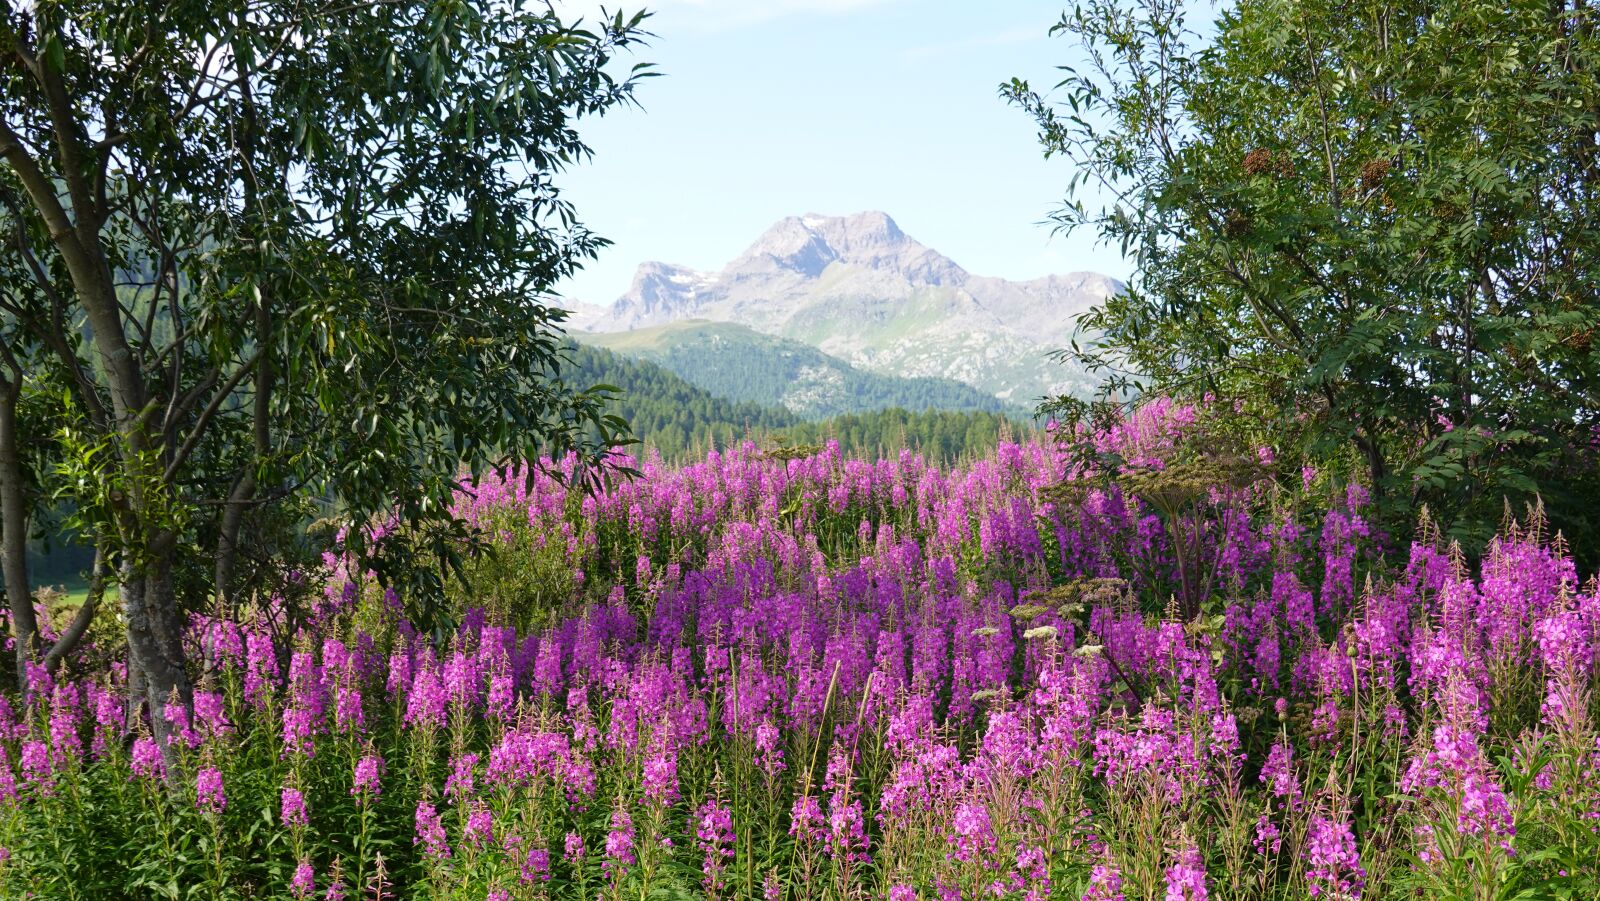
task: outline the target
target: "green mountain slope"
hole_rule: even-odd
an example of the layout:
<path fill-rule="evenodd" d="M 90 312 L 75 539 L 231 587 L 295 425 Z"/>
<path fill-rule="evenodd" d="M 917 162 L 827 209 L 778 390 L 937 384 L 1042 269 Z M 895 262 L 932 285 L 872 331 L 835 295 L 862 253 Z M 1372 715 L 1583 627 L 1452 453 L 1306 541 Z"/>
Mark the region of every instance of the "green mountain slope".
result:
<path fill-rule="evenodd" d="M 818 445 L 837 439 L 845 453 L 870 458 L 908 448 L 943 464 L 989 452 L 1002 434 L 1016 435 L 1025 428 L 1004 414 L 988 411 L 937 411 L 911 412 L 897 408 L 838 416 L 822 421 L 803 421 L 791 411 L 720 398 L 651 362 L 631 359 L 604 349 L 578 345 L 572 351 L 574 366 L 563 370 L 564 377 L 579 385 L 610 384 L 622 392 L 612 411 L 629 421 L 645 450 L 654 450 L 670 462 L 698 459 L 713 447 L 724 448 L 748 438 L 766 446 Z"/>
<path fill-rule="evenodd" d="M 720 398 L 653 363 L 630 359 L 603 349 L 577 344 L 573 351 L 574 367 L 562 373 L 570 382 L 581 385 L 607 384 L 619 389 L 621 395 L 611 410 L 632 424 L 634 436 L 669 460 L 678 460 L 702 454 L 713 447 L 724 447 L 748 437 L 758 438 L 799 422 L 798 417 L 788 411 Z"/>
<path fill-rule="evenodd" d="M 781 407 L 809 420 L 885 409 L 1017 412 L 996 398 L 955 380 L 927 377 L 907 378 L 868 372 L 804 343 L 761 333 L 741 324 L 687 320 L 623 332 L 576 334 L 579 341 L 658 364 L 713 395 L 770 407 Z"/>

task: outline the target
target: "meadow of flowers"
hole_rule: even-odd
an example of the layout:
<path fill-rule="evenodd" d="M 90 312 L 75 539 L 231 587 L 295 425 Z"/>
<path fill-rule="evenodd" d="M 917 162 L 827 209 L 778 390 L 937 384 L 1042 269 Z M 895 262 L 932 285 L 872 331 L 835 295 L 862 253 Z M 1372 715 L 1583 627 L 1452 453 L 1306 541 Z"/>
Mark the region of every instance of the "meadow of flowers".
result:
<path fill-rule="evenodd" d="M 323 603 L 301 622 L 268 608 L 237 622 L 195 618 L 188 638 L 201 672 L 192 704 L 167 707 L 176 739 L 164 750 L 125 700 L 125 672 L 78 661 L 0 703 L 0 896 L 54 898 L 814 899 L 1589 898 L 1600 897 L 1600 597 L 1534 515 L 1508 527 L 1473 565 L 1425 529 L 1417 539 L 1374 534 L 1363 490 L 1308 472 L 1194 485 L 1177 476 L 1196 409 L 1158 402 L 1092 440 L 1142 475 L 1126 487 L 1093 479 L 1083 460 L 1053 443 L 1003 444 L 992 457 L 944 472 L 909 454 L 874 462 L 739 449 L 681 469 L 643 464 L 644 477 L 586 496 L 543 474 L 510 473 L 463 489 L 460 511 L 497 537 L 497 549 L 473 562 L 457 625 L 444 634 L 418 634 L 397 602 L 330 557 Z"/>

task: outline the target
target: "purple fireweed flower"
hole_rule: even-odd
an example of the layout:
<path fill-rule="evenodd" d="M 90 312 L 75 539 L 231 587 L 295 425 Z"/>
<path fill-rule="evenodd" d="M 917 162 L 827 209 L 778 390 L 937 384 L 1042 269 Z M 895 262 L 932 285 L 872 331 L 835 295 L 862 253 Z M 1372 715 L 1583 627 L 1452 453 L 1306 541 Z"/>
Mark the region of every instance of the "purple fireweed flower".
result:
<path fill-rule="evenodd" d="M 735 840 L 731 809 L 716 799 L 706 801 L 696 812 L 696 832 L 697 844 L 702 854 L 702 885 L 710 896 L 716 896 L 723 887 L 723 873 L 728 863 L 732 859 Z"/>
<path fill-rule="evenodd" d="M 826 845 L 829 856 L 836 860 L 863 863 L 869 862 L 869 839 L 866 833 L 864 811 L 860 800 L 847 800 L 847 793 L 841 790 L 830 797 Z"/>
<path fill-rule="evenodd" d="M 0 738 L 15 741 L 21 740 L 27 733 L 27 725 L 25 721 L 19 720 L 12 708 L 9 698 L 0 695 Z"/>
<path fill-rule="evenodd" d="M 311 897 L 315 890 L 315 879 L 313 867 L 309 859 L 302 858 L 298 863 L 290 881 L 291 889 L 296 899 L 306 899 Z"/>
<path fill-rule="evenodd" d="M 49 724 L 50 743 L 56 758 L 63 763 L 80 758 L 83 753 L 82 741 L 79 734 L 80 700 L 77 685 L 62 684 L 55 687 L 51 697 Z"/>
<path fill-rule="evenodd" d="M 813 842 L 821 840 L 826 831 L 824 818 L 817 798 L 810 795 L 803 795 L 794 801 L 791 812 L 790 836 L 801 842 Z"/>
<path fill-rule="evenodd" d="M 334 721 L 336 726 L 341 732 L 349 734 L 359 734 L 364 732 L 366 726 L 362 693 L 358 688 L 347 686 L 340 686 L 335 693 Z"/>
<path fill-rule="evenodd" d="M 1091 870 L 1089 882 L 1081 901 L 1126 901 L 1122 889 L 1123 879 L 1121 874 L 1108 857 L 1104 862 L 1096 864 Z"/>
<path fill-rule="evenodd" d="M 491 840 L 493 836 L 493 818 L 489 809 L 480 802 L 476 802 L 468 814 L 464 830 L 464 836 L 466 840 L 475 844 L 482 844 Z"/>
<path fill-rule="evenodd" d="M 226 717 L 225 708 L 225 699 L 221 693 L 210 691 L 195 691 L 193 697 L 195 718 L 207 736 L 219 736 L 233 731 L 233 726 Z"/>
<path fill-rule="evenodd" d="M 648 803 L 665 806 L 675 802 L 678 796 L 676 755 L 668 750 L 661 750 L 646 759 L 643 769 L 643 796 Z"/>
<path fill-rule="evenodd" d="M 17 783 L 4 748 L 0 746 L 0 808 L 7 807 L 15 803 L 18 799 Z"/>
<path fill-rule="evenodd" d="M 528 849 L 521 866 L 519 877 L 523 884 L 531 884 L 535 882 L 547 882 L 551 879 L 550 860 L 550 853 L 546 848 L 538 847 Z"/>
<path fill-rule="evenodd" d="M 169 741 L 182 744 L 192 749 L 200 748 L 202 737 L 192 728 L 189 710 L 182 703 L 174 701 L 164 704 L 164 718 L 170 725 L 170 734 Z"/>
<path fill-rule="evenodd" d="M 780 731 L 770 721 L 762 721 L 755 729 L 755 765 L 766 774 L 770 780 L 785 769 Z"/>
<path fill-rule="evenodd" d="M 455 804 L 472 795 L 475 789 L 475 769 L 480 756 L 472 752 L 460 756 L 452 761 L 452 771 L 445 784 L 444 792 Z"/>
<path fill-rule="evenodd" d="M 513 718 L 515 705 L 515 694 L 511 675 L 500 668 L 491 673 L 486 701 L 486 711 L 491 718 L 504 722 L 509 721 Z"/>
<path fill-rule="evenodd" d="M 615 882 L 636 862 L 635 851 L 635 831 L 633 821 L 626 811 L 619 808 L 612 813 L 609 823 L 609 830 L 604 845 L 605 860 L 602 864 L 602 868 L 608 878 Z"/>
<path fill-rule="evenodd" d="M 1253 844 L 1257 853 L 1263 855 L 1280 853 L 1282 842 L 1281 830 L 1272 820 L 1269 815 L 1264 813 L 1258 818 L 1254 832 Z"/>
<path fill-rule="evenodd" d="M 416 674 L 409 690 L 404 720 L 407 725 L 418 725 L 437 728 L 444 726 L 449 702 L 449 698 L 436 670 L 430 665 L 425 665 Z"/>
<path fill-rule="evenodd" d="M 203 767 L 196 773 L 196 805 L 202 810 L 215 815 L 222 815 L 227 804 L 221 771 L 213 767 Z"/>
<path fill-rule="evenodd" d="M 314 736 L 317 726 L 315 714 L 310 708 L 290 706 L 283 708 L 281 734 L 284 747 L 283 756 L 299 755 L 308 758 L 314 756 Z"/>
<path fill-rule="evenodd" d="M 246 697 L 258 707 L 264 707 L 271 696 L 279 673 L 277 658 L 270 635 L 253 631 L 246 635 L 246 655 L 244 687 Z"/>
<path fill-rule="evenodd" d="M 291 787 L 283 787 L 281 791 L 280 817 L 283 825 L 290 827 L 304 827 L 309 824 L 307 810 L 304 795 L 299 789 Z"/>
<path fill-rule="evenodd" d="M 55 687 L 54 679 L 47 668 L 36 662 L 30 661 L 24 664 L 26 688 L 24 694 L 26 699 L 30 701 L 39 698 L 47 698 L 52 695 Z"/>
<path fill-rule="evenodd" d="M 575 862 L 584 858 L 586 851 L 584 840 L 580 834 L 575 832 L 568 832 L 564 838 L 563 853 L 564 859 L 570 862 Z"/>
<path fill-rule="evenodd" d="M 447 859 L 452 855 L 442 822 L 437 809 L 425 799 L 418 803 L 415 815 L 415 830 L 414 845 L 421 845 L 426 856 L 436 862 Z"/>
<path fill-rule="evenodd" d="M 980 803 L 965 802 L 957 807 L 953 816 L 948 840 L 954 848 L 953 857 L 963 862 L 974 862 L 997 852 L 997 839 L 993 831 L 987 807 Z"/>
<path fill-rule="evenodd" d="M 165 774 L 165 765 L 158 744 L 152 737 L 141 736 L 134 741 L 131 751 L 130 769 L 135 777 L 154 779 L 162 778 Z"/>
<path fill-rule="evenodd" d="M 1266 785 L 1273 797 L 1279 799 L 1288 810 L 1297 810 L 1302 803 L 1303 795 L 1293 765 L 1293 749 L 1286 738 L 1280 738 L 1272 747 L 1260 774 L 1260 781 Z"/>
<path fill-rule="evenodd" d="M 383 759 L 375 754 L 367 754 L 358 760 L 354 767 L 352 787 L 349 794 L 357 797 L 360 803 L 364 804 L 378 797 L 381 792 L 381 775 L 384 765 Z"/>
<path fill-rule="evenodd" d="M 1205 868 L 1198 847 L 1191 845 L 1179 852 L 1176 861 L 1165 871 L 1166 883 L 1165 901 L 1204 901 L 1208 898 Z"/>
<path fill-rule="evenodd" d="M 1308 835 L 1307 877 L 1309 894 L 1315 898 L 1325 897 L 1333 901 L 1354 901 L 1359 898 L 1365 879 L 1365 871 L 1361 866 L 1355 840 L 1349 822 L 1313 815 Z"/>

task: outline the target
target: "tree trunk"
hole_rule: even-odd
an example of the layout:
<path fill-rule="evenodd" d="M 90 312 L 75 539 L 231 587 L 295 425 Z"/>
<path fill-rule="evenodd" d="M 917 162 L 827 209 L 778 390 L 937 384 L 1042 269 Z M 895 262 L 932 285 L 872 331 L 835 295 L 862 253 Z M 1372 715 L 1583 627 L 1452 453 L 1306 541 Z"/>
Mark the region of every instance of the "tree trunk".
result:
<path fill-rule="evenodd" d="M 109 568 L 104 545 L 97 545 L 90 580 L 90 586 L 84 601 L 73 619 L 43 656 L 43 665 L 52 675 L 70 653 L 78 646 L 94 619 L 104 594 Z"/>
<path fill-rule="evenodd" d="M 16 675 L 20 691 L 26 688 L 26 666 L 35 659 L 38 630 L 27 566 L 28 509 L 23 485 L 16 412 L 21 386 L 7 384 L 0 396 L 0 565 L 4 572 L 5 591 L 10 605 L 12 631 L 15 642 Z"/>
<path fill-rule="evenodd" d="M 215 616 L 230 619 L 234 614 L 235 605 L 231 587 L 238 551 L 238 542 L 245 508 L 254 492 L 255 482 L 253 475 L 247 472 L 238 478 L 230 494 L 222 516 L 218 535 L 214 576 L 216 605 Z"/>
<path fill-rule="evenodd" d="M 172 577 L 172 561 L 170 551 L 150 561 L 141 573 L 125 564 L 121 589 L 124 616 L 127 623 L 130 674 L 135 670 L 141 674 L 154 735 L 172 772 L 172 749 L 168 747 L 171 729 L 165 713 L 168 702 L 175 699 L 186 708 L 192 708 L 192 691 L 184 666 L 181 619 L 177 614 Z"/>

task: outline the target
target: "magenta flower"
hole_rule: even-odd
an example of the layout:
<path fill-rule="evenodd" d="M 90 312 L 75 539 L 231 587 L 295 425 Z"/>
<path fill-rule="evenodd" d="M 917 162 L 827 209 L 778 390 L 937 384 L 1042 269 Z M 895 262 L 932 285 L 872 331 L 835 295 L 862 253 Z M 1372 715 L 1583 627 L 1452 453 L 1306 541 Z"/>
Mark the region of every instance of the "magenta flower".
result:
<path fill-rule="evenodd" d="M 1208 898 L 1205 867 L 1198 848 L 1192 845 L 1180 851 L 1174 864 L 1165 871 L 1166 881 L 1165 901 L 1204 901 Z"/>
<path fill-rule="evenodd" d="M 23 742 L 19 758 L 19 770 L 25 783 L 31 786 L 41 794 L 48 795 L 52 793 L 54 785 L 53 772 L 48 746 L 43 742 L 35 740 Z"/>
<path fill-rule="evenodd" d="M 4 748 L 0 746 L 0 807 L 6 807 L 16 802 L 18 798 L 17 783 Z"/>
<path fill-rule="evenodd" d="M 379 755 L 369 754 L 359 759 L 355 765 L 353 775 L 353 784 L 349 794 L 357 797 L 359 802 L 363 804 L 375 799 L 381 794 L 381 773 L 385 762 Z"/>
<path fill-rule="evenodd" d="M 315 879 L 314 872 L 311 862 L 307 859 L 302 858 L 297 865 L 290 882 L 292 891 L 297 899 L 307 899 L 315 892 Z"/>
<path fill-rule="evenodd" d="M 220 771 L 212 766 L 199 769 L 196 776 L 196 806 L 215 815 L 221 815 L 225 810 L 227 803 L 224 791 L 223 779 Z"/>
<path fill-rule="evenodd" d="M 605 860 L 602 864 L 602 869 L 614 883 L 636 862 L 635 853 L 635 829 L 631 818 L 625 810 L 620 808 L 614 811 L 610 819 L 610 828 L 604 844 Z"/>
<path fill-rule="evenodd" d="M 493 838 L 493 815 L 481 802 L 474 802 L 473 806 L 468 814 L 464 830 L 464 836 L 466 840 L 475 844 L 484 844 Z"/>
<path fill-rule="evenodd" d="M 954 859 L 964 862 L 979 861 L 996 853 L 998 846 L 987 809 L 982 803 L 964 802 L 957 807 L 953 816 L 949 841 L 954 847 Z"/>
<path fill-rule="evenodd" d="M 547 882 L 551 879 L 550 860 L 550 853 L 545 847 L 529 848 L 520 869 L 520 879 L 523 884 L 530 884 L 536 881 Z"/>
<path fill-rule="evenodd" d="M 564 859 L 570 862 L 580 861 L 586 854 L 585 844 L 581 835 L 575 832 L 567 832 L 564 841 Z"/>
<path fill-rule="evenodd" d="M 473 794 L 475 787 L 475 768 L 480 756 L 474 753 L 466 753 L 452 761 L 452 771 L 445 783 L 444 794 L 451 799 L 453 803 L 458 803 Z"/>
<path fill-rule="evenodd" d="M 1120 872 L 1108 858 L 1105 862 L 1096 864 L 1091 871 L 1089 882 L 1081 901 L 1126 901 L 1122 891 L 1123 879 Z"/>
<path fill-rule="evenodd" d="M 284 787 L 281 791 L 280 815 L 282 824 L 291 827 L 306 827 L 308 823 L 308 817 L 304 795 L 298 788 Z"/>
<path fill-rule="evenodd" d="M 1365 877 L 1350 825 L 1345 819 L 1336 821 L 1317 815 L 1312 817 L 1308 838 L 1308 883 L 1311 897 L 1326 897 L 1332 901 L 1354 901 L 1359 898 Z"/>
<path fill-rule="evenodd" d="M 425 799 L 418 803 L 415 815 L 415 830 L 414 845 L 422 845 L 425 855 L 437 862 L 447 859 L 452 855 L 441 819 L 436 808 Z"/>
<path fill-rule="evenodd" d="M 661 750 L 649 757 L 645 762 L 643 770 L 643 795 L 647 802 L 664 806 L 675 802 L 678 796 L 676 755 L 668 750 Z"/>
<path fill-rule="evenodd" d="M 724 886 L 723 873 L 734 854 L 735 837 L 731 810 L 716 799 L 709 799 L 696 812 L 697 825 L 696 830 L 697 843 L 702 855 L 702 884 L 709 896 L 716 897 Z"/>
<path fill-rule="evenodd" d="M 131 751 L 130 768 L 135 777 L 158 779 L 165 777 L 165 767 L 159 747 L 154 739 L 147 736 L 141 736 L 135 740 Z"/>

